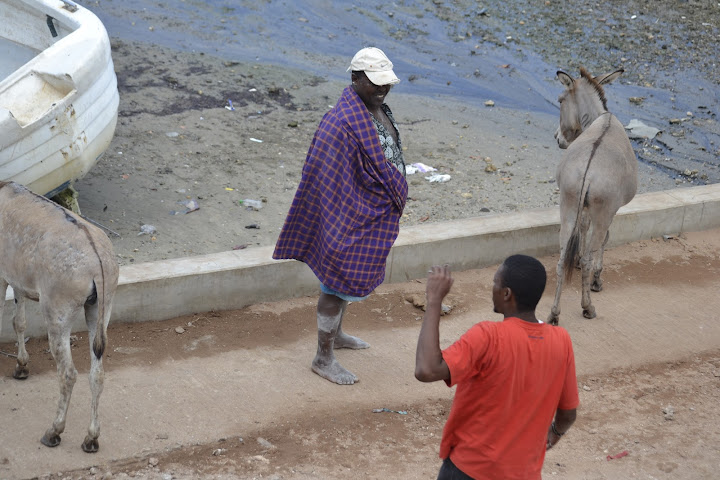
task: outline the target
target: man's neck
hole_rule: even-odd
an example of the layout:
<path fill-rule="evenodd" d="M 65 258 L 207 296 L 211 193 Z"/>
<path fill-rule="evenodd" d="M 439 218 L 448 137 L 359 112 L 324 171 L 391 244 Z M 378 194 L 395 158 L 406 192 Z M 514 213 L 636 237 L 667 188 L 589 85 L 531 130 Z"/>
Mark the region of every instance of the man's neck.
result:
<path fill-rule="evenodd" d="M 535 311 L 528 312 L 515 312 L 511 314 L 505 314 L 503 318 L 518 318 L 529 323 L 542 323 L 536 318 Z"/>

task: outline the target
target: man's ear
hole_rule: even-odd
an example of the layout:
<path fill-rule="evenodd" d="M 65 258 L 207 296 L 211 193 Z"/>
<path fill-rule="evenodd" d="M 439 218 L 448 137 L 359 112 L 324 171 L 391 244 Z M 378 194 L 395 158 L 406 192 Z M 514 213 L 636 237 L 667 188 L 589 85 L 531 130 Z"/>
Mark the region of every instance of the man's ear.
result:
<path fill-rule="evenodd" d="M 504 287 L 503 299 L 506 301 L 510 301 L 514 294 L 511 289 L 510 287 Z"/>

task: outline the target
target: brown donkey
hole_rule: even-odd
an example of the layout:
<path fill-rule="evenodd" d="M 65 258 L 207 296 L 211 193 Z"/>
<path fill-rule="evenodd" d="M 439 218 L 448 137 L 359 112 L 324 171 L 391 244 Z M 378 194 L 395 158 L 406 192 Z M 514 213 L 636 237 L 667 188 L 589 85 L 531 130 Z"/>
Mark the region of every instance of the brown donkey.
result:
<path fill-rule="evenodd" d="M 618 119 L 608 111 L 602 85 L 610 83 L 623 73 L 623 69 L 593 78 L 585 69 L 581 67 L 579 78 L 574 79 L 565 72 L 557 71 L 557 77 L 566 89 L 559 97 L 560 107 L 560 121 L 555 137 L 560 148 L 566 150 L 556 172 L 556 179 L 560 192 L 560 256 L 557 267 L 557 287 L 553 306 L 547 322 L 557 326 L 560 312 L 559 303 L 564 280 L 570 281 L 573 269 L 579 264 L 582 271 L 582 305 L 584 318 L 594 318 L 596 313 L 590 297 L 590 290 L 597 291 L 602 290 L 601 274 L 604 248 L 609 236 L 609 227 L 618 209 L 632 200 L 637 190 L 637 160 L 624 128 Z"/>

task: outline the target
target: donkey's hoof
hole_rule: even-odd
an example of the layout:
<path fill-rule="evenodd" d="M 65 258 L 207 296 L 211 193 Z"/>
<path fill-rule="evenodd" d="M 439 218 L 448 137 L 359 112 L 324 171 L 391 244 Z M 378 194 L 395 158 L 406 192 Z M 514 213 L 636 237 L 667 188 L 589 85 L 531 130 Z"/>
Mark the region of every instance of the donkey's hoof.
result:
<path fill-rule="evenodd" d="M 87 436 L 82 444 L 82 450 L 87 453 L 97 453 L 99 449 L 99 443 L 97 439 Z"/>
<path fill-rule="evenodd" d="M 547 320 L 547 323 L 551 325 L 556 326 L 559 324 L 559 320 L 558 316 L 550 315 Z"/>
<path fill-rule="evenodd" d="M 591 286 L 591 290 L 595 292 L 600 292 L 604 289 L 603 288 L 602 282 L 598 281 L 597 282 L 593 282 Z"/>
<path fill-rule="evenodd" d="M 589 308 L 585 309 L 583 309 L 583 316 L 588 319 L 592 319 L 596 317 L 596 312 L 594 306 L 590 306 Z"/>
<path fill-rule="evenodd" d="M 29 371 L 27 367 L 28 366 L 24 366 L 16 365 L 13 375 L 14 378 L 18 380 L 24 380 L 28 378 L 29 374 Z"/>
<path fill-rule="evenodd" d="M 41 443 L 48 447 L 54 447 L 58 446 L 61 442 L 61 437 L 57 434 L 50 430 L 41 438 Z"/>

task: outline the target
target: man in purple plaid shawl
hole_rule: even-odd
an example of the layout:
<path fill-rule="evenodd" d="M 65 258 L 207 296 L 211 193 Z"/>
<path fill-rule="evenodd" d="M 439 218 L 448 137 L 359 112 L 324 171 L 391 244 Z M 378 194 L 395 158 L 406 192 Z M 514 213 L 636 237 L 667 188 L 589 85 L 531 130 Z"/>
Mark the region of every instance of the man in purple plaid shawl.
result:
<path fill-rule="evenodd" d="M 391 111 L 384 101 L 392 86 L 399 81 L 387 56 L 378 48 L 363 48 L 353 58 L 350 65 L 352 85 L 345 88 L 335 107 L 325 114 L 316 132 L 308 152 L 301 181 L 273 253 L 274 259 L 295 259 L 306 263 L 321 282 L 321 292 L 317 307 L 318 340 L 317 351 L 311 369 L 323 378 L 342 385 L 354 384 L 359 378 L 339 364 L 333 353 L 334 348 L 364 349 L 370 347 L 367 343 L 342 331 L 342 319 L 348 302 L 361 300 L 366 297 L 384 280 L 386 259 L 399 231 L 399 220 L 405 205 L 408 188 L 405 178 L 405 168 L 398 129 Z"/>

